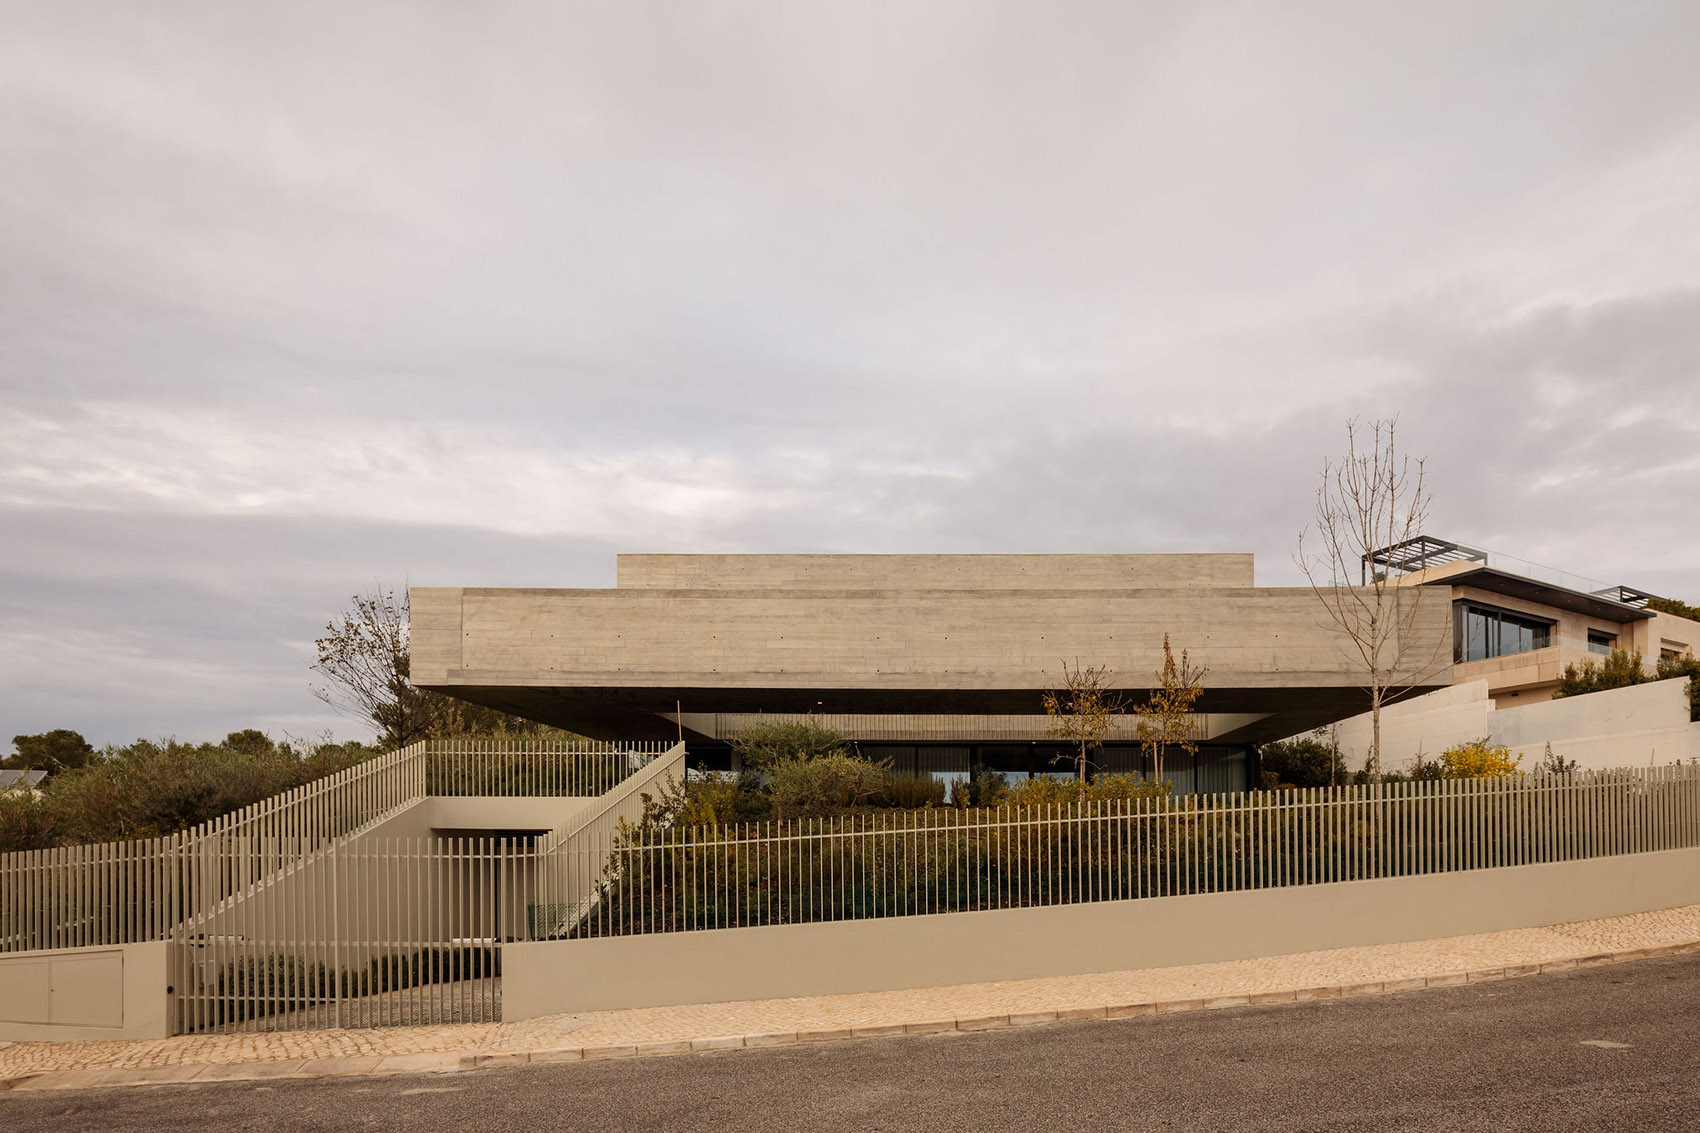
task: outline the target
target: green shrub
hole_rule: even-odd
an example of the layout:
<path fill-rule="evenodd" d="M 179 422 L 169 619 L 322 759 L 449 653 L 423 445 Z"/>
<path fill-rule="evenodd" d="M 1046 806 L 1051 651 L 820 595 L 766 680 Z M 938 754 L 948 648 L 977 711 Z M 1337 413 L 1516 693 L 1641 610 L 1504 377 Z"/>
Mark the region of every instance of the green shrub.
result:
<path fill-rule="evenodd" d="M 895 775 L 888 778 L 884 787 L 872 801 L 877 805 L 905 809 L 920 809 L 943 805 L 946 797 L 946 783 L 935 778 L 904 775 Z"/>
<path fill-rule="evenodd" d="M 1614 647 L 1601 662 L 1587 661 L 1579 666 L 1574 663 L 1566 664 L 1553 695 L 1554 699 L 1643 684 L 1651 679 L 1645 674 L 1642 653 Z"/>
<path fill-rule="evenodd" d="M 1566 759 L 1555 754 L 1550 741 L 1545 744 L 1542 760 L 1535 767 L 1536 773 L 1552 775 L 1563 775 L 1575 773 L 1579 768 L 1579 762 L 1573 759 Z"/>
<path fill-rule="evenodd" d="M 1408 773 L 1410 780 L 1419 782 L 1440 780 L 1445 778 L 1444 768 L 1440 760 L 1426 760 L 1419 754 L 1414 761 Z"/>
<path fill-rule="evenodd" d="M 1642 653 L 1614 648 L 1601 663 L 1585 662 L 1580 667 L 1573 663 L 1566 665 L 1553 696 L 1558 698 L 1637 685 L 1658 680 L 1687 678 L 1691 721 L 1700 721 L 1700 661 L 1691 654 L 1680 657 L 1660 656 L 1653 677 L 1644 672 Z"/>
<path fill-rule="evenodd" d="M 779 762 L 786 760 L 810 760 L 843 752 L 850 743 L 845 735 L 812 719 L 798 721 L 777 721 L 752 725 L 739 731 L 730 743 L 746 771 L 766 772 Z"/>
<path fill-rule="evenodd" d="M 1700 622 L 1700 607 L 1690 605 L 1679 600 L 1664 598 L 1651 598 L 1647 604 L 1647 608 L 1656 611 L 1698 622 Z"/>
<path fill-rule="evenodd" d="M 952 784 L 949 792 L 948 805 L 959 808 L 974 807 L 993 807 L 1001 805 L 1007 800 L 1010 792 L 1008 781 L 1001 773 L 987 771 L 967 780 L 959 779 Z"/>
<path fill-rule="evenodd" d="M 769 788 L 777 817 L 819 816 L 840 813 L 866 804 L 880 794 L 888 781 L 889 765 L 837 752 L 807 758 L 795 757 L 772 764 L 768 772 Z"/>
<path fill-rule="evenodd" d="M 333 998 L 336 982 L 334 972 L 323 963 L 288 953 L 239 958 L 219 968 L 213 1003 L 213 1023 L 222 1024 L 265 1017 L 272 1014 L 297 1010 Z"/>
<path fill-rule="evenodd" d="M 1687 692 L 1689 703 L 1691 721 L 1700 722 L 1700 660 L 1690 654 L 1679 657 L 1661 656 L 1657 665 L 1657 679 L 1674 679 L 1684 677 L 1688 678 Z"/>
<path fill-rule="evenodd" d="M 1261 749 L 1261 764 L 1264 775 L 1274 774 L 1278 785 L 1305 788 L 1345 784 L 1347 774 L 1336 750 L 1316 737 L 1312 736 L 1265 744 Z"/>

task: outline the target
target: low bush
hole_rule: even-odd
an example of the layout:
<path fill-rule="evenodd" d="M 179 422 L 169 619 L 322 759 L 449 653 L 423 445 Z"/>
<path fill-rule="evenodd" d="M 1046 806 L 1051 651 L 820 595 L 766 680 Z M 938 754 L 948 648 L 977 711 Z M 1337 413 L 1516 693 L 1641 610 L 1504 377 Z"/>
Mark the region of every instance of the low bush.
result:
<path fill-rule="evenodd" d="M 1019 810 L 1069 804 L 1081 801 L 1111 801 L 1166 798 L 1172 794 L 1172 784 L 1167 781 L 1147 779 L 1136 774 L 1107 774 L 1084 782 L 1071 778 L 1040 776 L 1022 779 L 1011 785 L 1000 776 L 989 777 L 988 789 L 981 792 L 980 806 L 1004 806 Z"/>
<path fill-rule="evenodd" d="M 1579 761 L 1572 759 L 1566 759 L 1555 754 L 1550 741 L 1545 744 L 1542 760 L 1535 766 L 1536 773 L 1552 775 L 1563 775 L 1575 773 L 1579 768 Z"/>
<path fill-rule="evenodd" d="M 1691 721 L 1700 722 L 1700 658 L 1689 654 L 1679 657 L 1661 656 L 1657 665 L 1657 679 L 1678 679 L 1684 677 L 1688 678 L 1687 692 Z"/>
<path fill-rule="evenodd" d="M 1275 775 L 1274 786 L 1283 787 L 1310 788 L 1344 784 L 1347 780 L 1347 773 L 1337 750 L 1315 735 L 1265 744 L 1259 751 L 1263 775 Z"/>
<path fill-rule="evenodd" d="M 500 975 L 500 948 L 482 947 L 420 949 L 410 953 L 391 954 L 372 958 L 367 974 L 369 992 L 383 992 L 430 984 L 481 978 Z"/>
<path fill-rule="evenodd" d="M 288 953 L 241 958 L 224 965 L 219 970 L 212 1005 L 212 1022 L 216 1024 L 234 1023 L 300 1009 L 332 999 L 337 991 L 335 973 L 323 963 Z M 345 977 L 343 994 L 349 994 Z"/>
<path fill-rule="evenodd" d="M 1645 671 L 1642 653 L 1615 648 L 1599 663 L 1588 661 L 1579 666 L 1573 663 L 1566 665 L 1552 697 L 1559 698 L 1637 685 L 1662 680 L 1687 678 L 1691 721 L 1700 722 L 1700 660 L 1689 654 L 1682 656 L 1661 656 L 1651 677 Z"/>
<path fill-rule="evenodd" d="M 808 758 L 794 757 L 775 762 L 768 770 L 768 785 L 776 817 L 823 816 L 856 809 L 880 796 L 888 782 L 889 764 L 834 752 Z"/>
<path fill-rule="evenodd" d="M 776 721 L 749 726 L 739 731 L 731 741 L 733 751 L 746 771 L 765 773 L 782 761 L 795 760 L 805 761 L 845 752 L 849 745 L 848 737 L 812 719 L 799 721 Z"/>
<path fill-rule="evenodd" d="M 1508 746 L 1492 744 L 1490 738 L 1484 737 L 1445 750 L 1439 759 L 1440 777 L 1448 779 L 1467 779 L 1503 777 L 1519 773 L 1520 756 L 1513 756 Z"/>
<path fill-rule="evenodd" d="M 879 805 L 903 809 L 920 809 L 944 805 L 946 797 L 946 785 L 942 781 L 929 777 L 894 775 L 888 778 L 884 787 L 873 801 Z"/>

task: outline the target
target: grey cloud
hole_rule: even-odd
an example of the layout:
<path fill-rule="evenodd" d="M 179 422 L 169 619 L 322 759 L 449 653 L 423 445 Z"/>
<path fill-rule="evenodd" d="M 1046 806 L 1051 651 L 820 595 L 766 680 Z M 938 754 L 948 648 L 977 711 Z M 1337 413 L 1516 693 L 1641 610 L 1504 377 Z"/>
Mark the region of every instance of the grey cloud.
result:
<path fill-rule="evenodd" d="M 1165 5 L 944 3 L 898 10 L 868 6 L 422 5 L 406 10 L 306 4 L 243 12 L 220 5 L 13 5 L 1 47 L 0 240 L 0 733 L 70 725 L 102 737 L 323 723 L 305 688 L 303 648 L 335 602 L 367 583 L 606 584 L 615 550 L 1254 550 L 1262 582 L 1293 582 L 1289 557 L 1323 456 L 1338 450 L 1344 417 L 1400 415 L 1408 450 L 1430 455 L 1436 530 L 1556 565 L 1700 599 L 1700 537 L 1692 531 L 1700 280 L 1700 79 L 1688 57 L 1700 27 L 1693 5 Z"/>

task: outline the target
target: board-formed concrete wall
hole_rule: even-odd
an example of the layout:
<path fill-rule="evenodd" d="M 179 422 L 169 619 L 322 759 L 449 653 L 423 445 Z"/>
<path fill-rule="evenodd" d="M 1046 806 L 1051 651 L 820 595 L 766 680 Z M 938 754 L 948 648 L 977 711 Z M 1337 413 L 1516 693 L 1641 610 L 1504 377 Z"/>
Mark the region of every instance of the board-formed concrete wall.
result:
<path fill-rule="evenodd" d="M 1537 865 L 1299 887 L 1035 908 L 506 945 L 503 949 L 504 1021 L 581 1011 L 890 990 L 1236 960 L 1314 950 L 1411 941 L 1623 915 L 1700 902 L 1700 850 L 1688 849 Z"/>
<path fill-rule="evenodd" d="M 701 589 L 871 589 L 968 590 L 1253 587 L 1253 555 L 1245 554 L 923 554 L 901 555 L 839 554 L 620 554 L 617 559 L 617 586 L 624 588 Z"/>
<path fill-rule="evenodd" d="M 1206 689 L 1356 688 L 1362 681 L 1309 589 L 940 591 L 753 591 L 416 589 L 412 593 L 414 681 L 431 687 L 488 684 L 540 687 L 815 687 L 912 690 L 1042 688 L 1059 677 L 1064 659 L 1108 666 L 1124 687 L 1149 687 L 1160 664 L 1164 634 L 1210 669 Z M 1408 654 L 1427 659 L 1450 645 L 1450 612 L 1437 602 L 1423 604 Z"/>
<path fill-rule="evenodd" d="M 1009 716 L 1042 714 L 1042 692 L 1063 683 L 1066 664 L 1104 668 L 1110 685 L 1138 696 L 1157 685 L 1165 638 L 1208 670 L 1197 712 L 1247 718 L 1213 737 L 1226 744 L 1259 743 L 1357 711 L 1368 702 L 1350 645 L 1310 588 L 1255 588 L 1250 555 L 759 555 L 743 556 L 627 555 L 620 558 L 620 585 L 611 589 L 414 588 L 411 593 L 411 679 L 420 686 L 592 736 L 656 739 L 681 734 L 681 716 L 726 713 L 845 715 Z M 1420 605 L 1399 651 L 1410 663 L 1391 683 L 1423 690 L 1437 688 L 1451 647 L 1451 610 L 1414 589 L 1396 597 Z"/>

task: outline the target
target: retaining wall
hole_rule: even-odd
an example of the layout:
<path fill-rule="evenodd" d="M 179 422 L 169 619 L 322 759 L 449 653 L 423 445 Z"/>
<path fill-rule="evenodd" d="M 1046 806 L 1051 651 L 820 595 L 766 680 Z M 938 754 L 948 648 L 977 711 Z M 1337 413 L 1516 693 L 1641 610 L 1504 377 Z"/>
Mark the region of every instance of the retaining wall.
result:
<path fill-rule="evenodd" d="M 1700 902 L 1700 848 L 1555 863 L 1345 883 L 1036 908 L 504 945 L 504 1019 L 509 1021 L 567 1012 L 877 991 L 1228 961 L 1332 948 L 1403 942 L 1616 916 Z"/>

